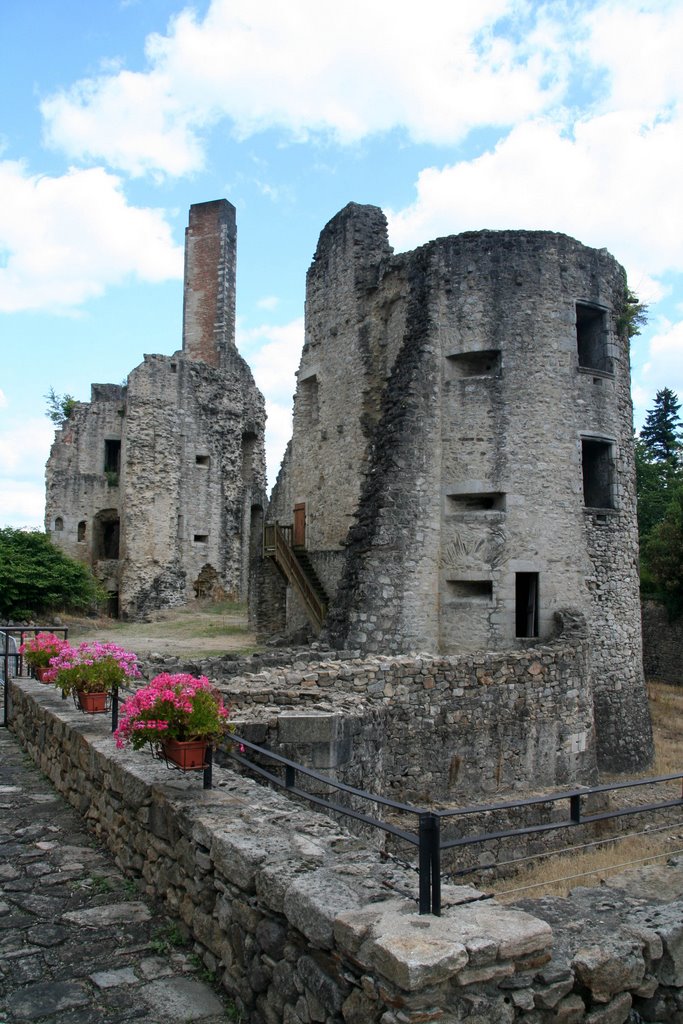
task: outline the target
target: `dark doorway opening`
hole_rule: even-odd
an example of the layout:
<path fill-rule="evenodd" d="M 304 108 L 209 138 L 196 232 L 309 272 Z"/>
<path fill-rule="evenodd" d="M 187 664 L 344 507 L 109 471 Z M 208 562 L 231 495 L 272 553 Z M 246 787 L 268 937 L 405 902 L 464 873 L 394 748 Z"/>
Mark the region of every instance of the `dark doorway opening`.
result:
<path fill-rule="evenodd" d="M 538 637 L 538 610 L 539 580 L 538 573 L 532 572 L 521 572 L 515 574 L 515 637 Z"/>

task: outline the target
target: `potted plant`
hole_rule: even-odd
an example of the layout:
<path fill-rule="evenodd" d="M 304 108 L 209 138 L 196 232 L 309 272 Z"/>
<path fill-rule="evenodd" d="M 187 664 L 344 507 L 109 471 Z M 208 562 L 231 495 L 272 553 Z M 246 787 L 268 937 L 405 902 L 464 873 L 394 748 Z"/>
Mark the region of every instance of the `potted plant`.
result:
<path fill-rule="evenodd" d="M 49 632 L 39 632 L 20 645 L 19 652 L 25 659 L 35 678 L 42 682 L 50 682 L 44 678 L 52 658 L 56 657 L 62 650 L 69 647 L 68 641 L 60 638 Z"/>
<path fill-rule="evenodd" d="M 184 770 L 204 768 L 207 747 L 216 743 L 225 733 L 228 728 L 229 711 L 225 706 L 221 695 L 205 676 L 197 677 L 187 674 L 162 673 L 124 702 L 120 710 L 120 724 L 114 734 L 117 747 L 122 748 L 129 745 L 138 750 L 148 743 L 152 746 L 153 752 Z"/>
<path fill-rule="evenodd" d="M 98 713 L 106 710 L 108 697 L 113 688 L 124 684 L 127 679 L 140 678 L 136 655 L 112 643 L 93 643 L 83 642 L 75 648 L 69 646 L 52 659 L 46 675 L 47 680 L 55 683 L 65 697 L 72 693 L 80 708 L 88 713 Z"/>

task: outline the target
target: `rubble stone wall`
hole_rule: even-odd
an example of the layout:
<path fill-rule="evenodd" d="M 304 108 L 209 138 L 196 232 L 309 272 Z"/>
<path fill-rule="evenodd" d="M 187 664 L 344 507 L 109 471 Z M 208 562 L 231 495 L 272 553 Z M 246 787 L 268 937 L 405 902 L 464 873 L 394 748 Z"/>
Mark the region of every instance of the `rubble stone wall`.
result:
<path fill-rule="evenodd" d="M 243 721 L 249 730 L 245 735 L 296 761 L 332 771 L 339 780 L 366 790 L 370 778 L 373 791 L 393 799 L 421 804 L 432 801 L 477 802 L 499 792 L 521 792 L 547 787 L 596 783 L 596 753 L 591 689 L 587 688 L 587 640 L 563 635 L 551 644 L 521 652 L 487 653 L 445 657 L 368 658 L 307 664 L 272 669 L 247 677 L 222 680 L 217 673 L 212 676 L 228 697 L 238 729 Z"/>
<path fill-rule="evenodd" d="M 645 677 L 673 684 L 683 684 L 683 618 L 670 622 L 665 607 L 654 601 L 647 600 L 642 603 L 643 652 Z"/>
<path fill-rule="evenodd" d="M 378 208 L 349 204 L 324 227 L 307 279 L 306 338 L 299 367 L 291 446 L 274 494 L 271 517 L 291 524 L 294 507 L 305 507 L 307 555 L 338 550 L 344 569 L 329 590 L 330 608 L 322 635 L 333 644 L 383 654 L 518 649 L 553 636 L 555 611 L 570 607 L 585 616 L 593 648 L 592 673 L 600 764 L 608 770 L 629 770 L 649 764 L 653 753 L 642 674 L 629 349 L 624 317 L 626 282 L 623 268 L 604 250 L 592 249 L 565 235 L 540 231 L 481 231 L 440 238 L 408 253 L 394 255 L 389 245 L 385 218 Z M 285 598 L 289 626 L 300 626 L 298 602 Z"/>
<path fill-rule="evenodd" d="M 578 899 L 529 901 L 522 907 L 503 906 L 468 887 L 444 886 L 442 917 L 418 917 L 413 901 L 401 895 L 415 886 L 415 877 L 396 864 L 380 860 L 374 852 L 333 822 L 241 777 L 216 769 L 216 788 L 204 793 L 199 778 L 178 777 L 140 753 L 116 752 L 106 721 L 83 716 L 38 682 L 23 680 L 12 683 L 12 727 L 31 757 L 106 843 L 121 868 L 143 878 L 148 893 L 164 900 L 169 911 L 181 918 L 202 948 L 205 966 L 216 972 L 251 1024 L 391 1024 L 499 1022 L 617 1024 L 635 1019 L 664 1023 L 680 1021 L 683 1010 L 683 868 L 659 869 L 650 897 L 608 886 L 579 892 Z"/>

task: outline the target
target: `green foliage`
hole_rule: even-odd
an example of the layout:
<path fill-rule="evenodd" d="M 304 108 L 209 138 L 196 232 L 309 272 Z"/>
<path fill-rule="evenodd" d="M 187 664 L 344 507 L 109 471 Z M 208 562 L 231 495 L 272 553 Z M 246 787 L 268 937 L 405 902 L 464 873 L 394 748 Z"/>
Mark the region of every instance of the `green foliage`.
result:
<path fill-rule="evenodd" d="M 640 433 L 640 440 L 648 457 L 653 460 L 668 466 L 669 470 L 674 472 L 680 467 L 681 457 L 681 418 L 679 414 L 680 404 L 675 393 L 667 387 L 656 392 L 654 407 L 647 414 L 645 424 Z"/>
<path fill-rule="evenodd" d="M 149 945 L 154 952 L 161 955 L 170 953 L 174 948 L 178 949 L 188 945 L 188 939 L 187 935 L 183 930 L 180 925 L 174 923 L 156 930 Z"/>
<path fill-rule="evenodd" d="M 89 570 L 82 564 L 70 558 L 52 544 L 48 535 L 37 531 L 24 531 L 8 527 L 0 530 L 0 618 L 20 620 L 60 610 L 85 611 L 95 606 L 101 596 L 99 587 Z"/>
<path fill-rule="evenodd" d="M 624 294 L 624 301 L 621 313 L 617 322 L 617 329 L 620 334 L 625 331 L 629 339 L 630 338 L 639 334 L 641 328 L 647 323 L 648 317 L 648 306 L 640 302 L 635 294 L 631 289 L 627 287 Z"/>
<path fill-rule="evenodd" d="M 52 387 L 44 397 L 48 404 L 46 414 L 56 426 L 61 426 L 70 416 L 77 402 L 73 396 L 67 393 L 58 396 Z"/>
<path fill-rule="evenodd" d="M 651 532 L 644 545 L 643 555 L 648 574 L 660 599 L 666 607 L 671 620 L 680 617 L 683 613 L 683 483 L 679 483 L 675 489 L 663 519 Z"/>

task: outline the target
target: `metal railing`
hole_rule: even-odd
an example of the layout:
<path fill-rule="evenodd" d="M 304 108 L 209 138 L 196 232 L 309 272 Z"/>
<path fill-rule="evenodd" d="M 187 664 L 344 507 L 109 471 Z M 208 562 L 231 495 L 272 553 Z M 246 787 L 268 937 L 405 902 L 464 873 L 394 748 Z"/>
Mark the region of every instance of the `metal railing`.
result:
<path fill-rule="evenodd" d="M 312 585 L 304 568 L 297 557 L 292 547 L 292 527 L 280 526 L 277 522 L 264 525 L 264 553 L 270 555 L 282 569 L 288 580 L 298 591 L 313 622 L 317 629 L 321 629 L 327 614 L 327 604 L 318 594 Z"/>
<path fill-rule="evenodd" d="M 624 789 L 683 780 L 683 772 L 592 787 L 583 787 L 526 799 L 486 805 L 474 805 L 448 810 L 436 810 L 409 805 L 350 786 L 249 741 L 232 733 L 229 745 L 222 749 L 230 758 L 274 785 L 317 806 L 369 825 L 418 848 L 419 913 L 441 916 L 441 851 L 492 841 L 585 825 L 605 820 L 675 807 L 683 807 L 683 790 L 679 798 L 589 814 L 582 813 L 582 801 L 596 794 L 606 794 Z M 444 837 L 441 832 L 442 823 L 450 819 L 489 812 L 511 811 L 543 804 L 554 804 L 568 801 L 568 817 L 560 821 L 554 821 L 468 836 Z M 335 790 L 394 811 L 414 816 L 417 820 L 417 830 L 410 831 L 295 785 L 298 773 Z M 278 775 L 244 755 L 248 750 L 271 761 L 282 768 L 282 775 Z"/>
<path fill-rule="evenodd" d="M 68 640 L 68 627 L 44 625 L 42 626 L 32 626 L 0 627 L 0 636 L 2 636 L 2 649 L 0 653 L 3 663 L 2 679 L 3 683 L 3 726 L 8 728 L 11 706 L 9 680 L 14 676 L 22 676 L 24 669 L 24 659 L 19 650 L 27 635 L 36 635 L 43 632 L 57 634 L 63 634 L 64 640 Z M 14 644 L 16 650 L 10 654 L 10 641 Z M 10 672 L 10 665 L 14 661 L 14 669 Z"/>

